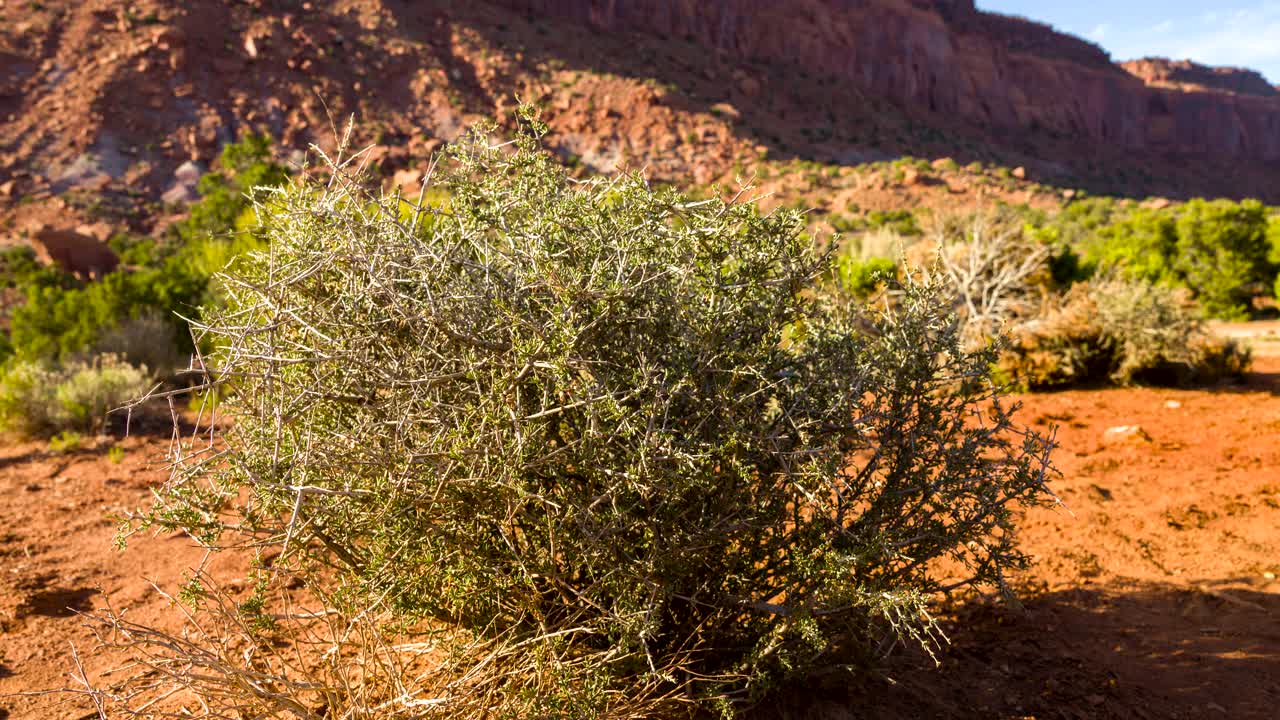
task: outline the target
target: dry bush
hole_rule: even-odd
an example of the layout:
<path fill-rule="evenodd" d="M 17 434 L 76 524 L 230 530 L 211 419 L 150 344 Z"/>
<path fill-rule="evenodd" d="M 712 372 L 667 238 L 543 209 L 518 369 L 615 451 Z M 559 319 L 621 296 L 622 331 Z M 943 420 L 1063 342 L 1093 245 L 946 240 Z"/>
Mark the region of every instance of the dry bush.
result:
<path fill-rule="evenodd" d="M 139 628 L 116 627 L 176 668 L 140 695 L 123 686 L 110 695 L 132 710 L 173 687 L 216 699 L 200 717 L 410 718 L 651 717 L 709 709 L 731 714 L 817 667 L 869 659 L 902 640 L 937 641 L 927 604 L 935 593 L 975 585 L 998 585 L 1024 561 L 1015 544 L 1014 509 L 1047 500 L 1049 440 L 1015 424 L 989 377 L 993 351 L 964 351 L 949 305 L 925 288 L 909 287 L 890 313 L 832 301 L 813 283 L 828 273 L 826 258 L 813 255 L 799 215 L 654 189 L 639 175 L 574 182 L 537 146 L 538 124 L 504 147 L 491 147 L 484 127 L 454 147 L 434 178 L 448 205 L 402 215 L 399 199 L 373 195 L 339 162 L 325 186 L 297 185 L 275 193 L 260 210 L 268 250 L 250 256 L 223 279 L 230 305 L 202 321 L 202 344 L 226 393 L 219 442 L 183 452 L 144 525 L 186 531 L 214 547 L 242 541 L 274 554 L 268 588 L 295 577 L 335 623 L 320 655 L 333 664 L 311 678 L 251 653 L 218 649 L 222 629 L 182 644 Z M 412 673 L 359 673 L 380 658 L 404 660 L 412 647 L 434 650 Z M 247 615 L 242 602 L 204 604 L 209 629 Z M 273 631 L 293 647 L 302 631 L 287 612 L 275 612 Z M 250 617 L 271 612 L 261 599 L 248 604 Z M 185 671 L 208 651 L 219 659 Z"/>
<path fill-rule="evenodd" d="M 1033 389 L 1092 382 L 1141 383 L 1180 385 L 1242 375 L 1249 365 L 1249 352 L 1232 341 L 1217 338 L 1205 327 L 1196 306 L 1185 291 L 1140 281 L 1110 279 L 1075 285 L 1058 306 L 1013 330 L 1011 342 L 1000 358 L 1000 369 L 1020 384 Z"/>
<path fill-rule="evenodd" d="M 171 315 L 152 308 L 144 308 L 131 317 L 124 318 L 115 325 L 105 330 L 92 347 L 92 354 L 116 356 L 137 367 L 150 369 L 158 378 L 170 378 L 180 369 L 187 367 L 189 363 L 188 357 L 179 351 L 175 339 L 175 326 Z"/>
<path fill-rule="evenodd" d="M 1035 314 L 1044 303 L 1050 281 L 1049 262 L 1052 248 L 1026 235 L 1023 219 L 1010 209 L 1001 206 L 981 209 L 969 214 L 942 214 L 937 217 L 927 234 L 927 247 L 933 252 L 933 262 L 929 264 L 917 261 L 913 264 L 955 293 L 958 312 L 964 322 L 967 342 L 975 345 L 984 343 L 1003 332 L 1008 322 Z"/>

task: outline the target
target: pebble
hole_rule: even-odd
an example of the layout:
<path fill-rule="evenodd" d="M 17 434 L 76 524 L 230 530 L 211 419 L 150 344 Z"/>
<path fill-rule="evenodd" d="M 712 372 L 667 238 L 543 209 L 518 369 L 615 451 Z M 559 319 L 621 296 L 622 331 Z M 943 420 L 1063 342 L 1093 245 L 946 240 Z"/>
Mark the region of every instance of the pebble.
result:
<path fill-rule="evenodd" d="M 1150 436 L 1140 425 L 1122 425 L 1112 427 L 1107 429 L 1104 434 L 1104 440 L 1109 442 L 1133 440 L 1139 440 L 1147 442 L 1152 441 Z"/>

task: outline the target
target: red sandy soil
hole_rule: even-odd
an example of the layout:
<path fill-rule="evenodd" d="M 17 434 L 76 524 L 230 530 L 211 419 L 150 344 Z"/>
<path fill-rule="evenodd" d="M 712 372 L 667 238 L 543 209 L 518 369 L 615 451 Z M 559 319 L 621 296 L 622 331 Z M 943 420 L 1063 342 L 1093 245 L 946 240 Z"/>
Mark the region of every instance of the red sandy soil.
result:
<path fill-rule="evenodd" d="M 910 648 L 896 654 L 869 680 L 829 682 L 791 695 L 784 708 L 769 709 L 768 716 L 846 720 L 850 718 L 1178 718 L 1277 718 L 1280 712 L 1280 353 L 1263 346 L 1254 371 L 1245 383 L 1196 390 L 1130 389 L 1072 391 L 1024 397 L 1023 420 L 1041 427 L 1057 426 L 1060 508 L 1031 511 L 1023 523 L 1023 543 L 1037 561 L 1020 579 L 1021 607 L 975 598 L 942 613 L 951 645 L 939 654 L 940 666 Z M 62 455 L 34 443 L 0 448 L 0 720 L 94 718 L 96 713 L 83 697 L 6 695 L 69 686 L 73 645 L 92 674 L 121 659 L 94 655 L 93 637 L 77 613 L 109 604 L 142 621 L 173 624 L 177 615 L 148 579 L 171 591 L 202 554 L 189 540 L 176 536 L 136 539 L 123 554 L 113 548 L 114 523 L 107 516 L 145 503 L 148 487 L 162 479 L 167 438 L 134 437 L 121 443 L 127 453 L 120 464 L 109 461 L 106 443 Z M 1127 433 L 1107 432 L 1120 425 L 1141 428 Z"/>

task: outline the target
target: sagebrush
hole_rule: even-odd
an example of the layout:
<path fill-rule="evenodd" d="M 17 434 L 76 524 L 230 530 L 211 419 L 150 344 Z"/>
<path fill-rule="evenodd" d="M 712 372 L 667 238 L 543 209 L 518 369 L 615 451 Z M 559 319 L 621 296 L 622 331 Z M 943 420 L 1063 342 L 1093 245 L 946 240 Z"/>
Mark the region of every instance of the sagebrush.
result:
<path fill-rule="evenodd" d="M 1186 291 L 1143 281 L 1108 278 L 1075 285 L 1056 306 L 1011 328 L 1011 341 L 1000 356 L 1000 371 L 1026 388 L 1039 389 L 1084 383 L 1183 385 L 1240 377 L 1250 367 L 1250 352 L 1236 342 L 1216 337 L 1202 321 L 1198 307 Z"/>
<path fill-rule="evenodd" d="M 108 354 L 59 364 L 11 359 L 0 371 L 0 430 L 30 437 L 49 436 L 62 431 L 98 431 L 106 425 L 108 413 L 124 406 L 150 389 L 151 376 L 146 368 L 132 365 L 117 356 Z"/>
<path fill-rule="evenodd" d="M 937 640 L 928 605 L 935 593 L 978 584 L 999 587 L 1024 560 L 1013 533 L 1016 508 L 1048 500 L 1050 439 L 1018 426 L 989 377 L 993 350 L 965 351 L 948 304 L 926 288 L 909 286 L 890 312 L 832 299 L 819 280 L 831 277 L 826 257 L 814 254 L 798 214 L 652 188 L 640 174 L 575 182 L 540 149 L 536 119 L 527 128 L 510 143 L 491 147 L 486 126 L 455 145 L 432 176 L 448 203 L 403 215 L 400 200 L 371 193 L 338 161 L 324 186 L 296 183 L 261 200 L 265 250 L 247 256 L 223 280 L 229 305 L 200 322 L 212 375 L 223 385 L 221 442 L 182 459 L 144 524 L 185 530 L 214 546 L 244 540 L 272 553 L 271 575 L 252 610 L 289 638 L 288 615 L 262 609 L 284 577 L 303 581 L 337 618 L 380 621 L 376 661 L 336 639 L 320 665 L 334 682 L 309 682 L 300 667 L 211 650 L 198 672 L 182 659 L 198 650 L 116 624 L 169 680 L 203 695 L 208 716 L 293 714 L 299 717 L 637 717 L 711 709 L 731 714 L 817 667 L 866 660 L 903 639 Z M 208 601 L 204 611 L 243 627 L 246 605 Z M 273 692 L 225 693 L 224 688 L 265 673 Z M 397 667 L 415 657 L 412 674 L 379 673 L 378 666 Z"/>

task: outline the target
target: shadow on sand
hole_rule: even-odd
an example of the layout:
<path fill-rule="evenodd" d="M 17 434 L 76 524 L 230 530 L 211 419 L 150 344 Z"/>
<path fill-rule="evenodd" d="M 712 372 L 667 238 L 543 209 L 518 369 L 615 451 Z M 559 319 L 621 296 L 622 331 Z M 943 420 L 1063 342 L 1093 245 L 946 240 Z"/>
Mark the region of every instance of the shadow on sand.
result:
<path fill-rule="evenodd" d="M 946 618 L 946 632 L 953 643 L 940 654 L 938 667 L 919 650 L 909 650 L 889 659 L 875 678 L 806 689 L 756 714 L 756 720 L 829 720 L 921 718 L 1027 718 L 1100 719 L 1207 718 L 1268 719 L 1277 717 L 1280 694 L 1280 595 L 1243 587 L 1239 578 L 1184 587 L 1116 584 L 1050 592 L 1028 597 L 1022 610 L 980 601 L 961 605 Z"/>

